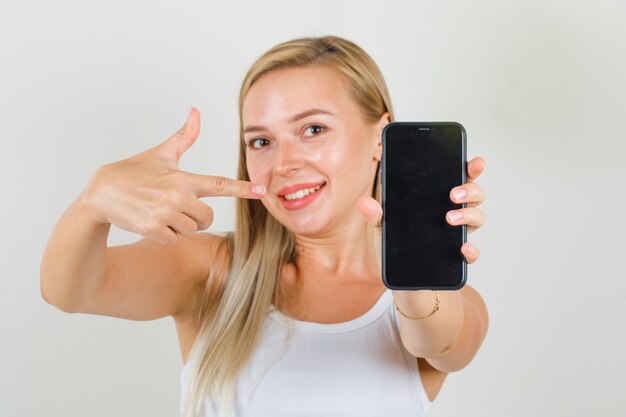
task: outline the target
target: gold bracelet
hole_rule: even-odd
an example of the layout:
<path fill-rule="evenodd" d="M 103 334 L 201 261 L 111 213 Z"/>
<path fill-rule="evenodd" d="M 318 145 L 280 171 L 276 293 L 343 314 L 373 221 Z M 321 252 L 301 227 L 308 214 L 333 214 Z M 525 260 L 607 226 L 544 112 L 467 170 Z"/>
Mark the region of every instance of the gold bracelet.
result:
<path fill-rule="evenodd" d="M 440 303 L 439 291 L 436 291 L 436 303 L 432 311 L 427 315 L 423 317 L 419 318 L 413 318 L 408 316 L 402 312 L 401 312 L 396 303 L 394 297 L 394 304 L 396 308 L 397 311 L 403 316 L 411 320 L 417 321 L 426 319 L 426 318 L 430 317 L 436 313 L 439 309 Z"/>

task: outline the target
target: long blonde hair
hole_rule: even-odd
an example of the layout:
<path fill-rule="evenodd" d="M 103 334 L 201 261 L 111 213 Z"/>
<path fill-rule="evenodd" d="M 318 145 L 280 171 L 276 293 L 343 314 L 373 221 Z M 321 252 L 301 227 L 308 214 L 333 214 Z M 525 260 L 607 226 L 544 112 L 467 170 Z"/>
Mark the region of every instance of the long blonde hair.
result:
<path fill-rule="evenodd" d="M 204 297 L 196 318 L 201 326 L 188 359 L 192 364 L 183 417 L 200 417 L 207 393 L 212 400 L 220 398 L 220 415 L 225 410 L 229 415 L 234 398 L 238 377 L 253 353 L 265 316 L 273 303 L 278 309 L 285 305 L 285 293 L 280 280 L 283 264 L 296 262 L 296 246 L 292 234 L 267 211 L 259 199 L 238 199 L 236 203 L 236 230 L 225 235 L 224 245 L 220 249 L 227 264 L 212 269 L 206 285 Z M 310 65 L 322 65 L 337 71 L 348 80 L 353 97 L 362 110 L 365 120 L 374 123 L 387 111 L 393 120 L 391 103 L 384 79 L 377 65 L 367 53 L 351 41 L 333 36 L 314 38 L 299 38 L 275 46 L 260 57 L 250 68 L 243 81 L 239 96 L 240 140 L 238 179 L 250 181 L 246 166 L 246 150 L 243 138 L 242 106 L 250 88 L 259 78 L 271 71 Z M 380 201 L 379 181 L 375 178 L 371 196 Z M 225 279 L 219 280 L 219 274 L 225 274 Z"/>

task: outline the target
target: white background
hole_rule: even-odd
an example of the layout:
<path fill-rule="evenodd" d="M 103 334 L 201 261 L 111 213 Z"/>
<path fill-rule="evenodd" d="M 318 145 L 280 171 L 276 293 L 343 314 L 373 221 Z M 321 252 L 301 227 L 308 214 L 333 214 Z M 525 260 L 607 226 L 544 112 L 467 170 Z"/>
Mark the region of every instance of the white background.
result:
<path fill-rule="evenodd" d="M 527 1 L 277 1 L 68 1 L 3 0 L 0 6 L 0 176 L 1 186 L 0 281 L 0 417 L 178 416 L 180 357 L 173 319 L 142 322 L 62 312 L 42 301 L 39 288 L 39 265 L 48 238 L 58 218 L 82 190 L 96 168 L 155 146 L 181 127 L 191 105 L 201 110 L 203 132 L 181 161 L 180 168 L 190 172 L 236 176 L 237 92 L 248 65 L 274 44 L 300 36 L 339 35 L 359 43 L 377 61 L 387 80 L 398 120 L 456 120 L 468 131 L 468 157 L 484 156 L 488 167 L 478 182 L 486 190 L 486 225 L 468 238 L 482 250 L 480 261 L 469 267 L 469 282 L 481 292 L 490 310 L 490 331 L 476 359 L 465 369 L 449 376 L 432 410 L 431 416 L 616 416 L 624 414 L 625 335 L 624 232 L 624 160 L 626 48 L 623 1 Z M 215 207 L 216 220 L 210 231 L 230 230 L 235 225 L 233 199 L 202 199 Z M 112 228 L 109 245 L 134 242 L 140 236 Z"/>

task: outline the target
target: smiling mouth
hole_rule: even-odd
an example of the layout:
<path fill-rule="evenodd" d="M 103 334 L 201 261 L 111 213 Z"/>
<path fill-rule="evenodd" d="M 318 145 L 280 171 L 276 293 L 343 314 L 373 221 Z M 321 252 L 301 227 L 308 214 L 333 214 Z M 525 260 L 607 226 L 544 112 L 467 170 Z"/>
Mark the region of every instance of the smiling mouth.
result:
<path fill-rule="evenodd" d="M 320 189 L 326 184 L 324 183 L 315 187 L 307 188 L 299 190 L 296 192 L 284 195 L 281 197 L 288 201 L 292 201 L 301 199 L 307 196 L 316 192 Z"/>

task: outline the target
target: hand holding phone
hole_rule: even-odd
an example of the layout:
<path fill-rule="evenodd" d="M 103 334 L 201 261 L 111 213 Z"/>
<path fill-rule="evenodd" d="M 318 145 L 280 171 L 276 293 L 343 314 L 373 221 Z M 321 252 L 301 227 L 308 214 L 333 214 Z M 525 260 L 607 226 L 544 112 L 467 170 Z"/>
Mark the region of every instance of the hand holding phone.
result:
<path fill-rule="evenodd" d="M 445 216 L 448 211 L 466 207 L 466 203 L 456 204 L 450 200 L 450 189 L 466 182 L 467 163 L 466 158 L 466 132 L 462 125 L 454 122 L 394 122 L 386 126 L 382 134 L 383 152 L 381 170 L 383 219 L 382 224 L 382 272 L 384 285 L 395 290 L 454 290 L 462 288 L 467 279 L 467 260 L 459 249 L 467 240 L 466 224 L 454 226 L 447 223 Z"/>

